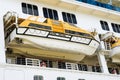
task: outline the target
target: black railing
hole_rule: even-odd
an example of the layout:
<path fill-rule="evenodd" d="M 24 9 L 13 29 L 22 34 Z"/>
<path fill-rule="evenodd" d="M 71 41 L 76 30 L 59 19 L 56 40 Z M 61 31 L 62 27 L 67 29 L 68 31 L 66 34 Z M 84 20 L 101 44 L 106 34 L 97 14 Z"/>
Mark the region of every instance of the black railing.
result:
<path fill-rule="evenodd" d="M 101 7 L 112 10 L 120 12 L 120 7 L 114 6 L 109 4 L 103 3 L 93 0 L 75 0 L 77 1 L 86 3 L 97 6 Z"/>

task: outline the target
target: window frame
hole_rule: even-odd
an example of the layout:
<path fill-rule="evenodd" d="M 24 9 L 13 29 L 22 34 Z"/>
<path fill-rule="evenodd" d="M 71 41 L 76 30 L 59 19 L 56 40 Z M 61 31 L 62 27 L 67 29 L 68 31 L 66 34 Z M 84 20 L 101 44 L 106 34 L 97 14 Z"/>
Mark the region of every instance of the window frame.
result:
<path fill-rule="evenodd" d="M 86 80 L 84 79 L 77 79 L 80 80 Z"/>
<path fill-rule="evenodd" d="M 106 21 L 100 20 L 100 23 L 103 30 L 110 31 L 110 29 L 108 23 Z"/>
<path fill-rule="evenodd" d="M 39 16 L 39 13 L 37 5 L 30 4 L 22 2 L 21 4 L 22 10 L 23 13 L 26 14 L 37 16 Z"/>
<path fill-rule="evenodd" d="M 36 80 L 44 80 L 43 76 L 41 75 L 34 75 L 33 79 Z"/>
<path fill-rule="evenodd" d="M 64 12 L 62 12 L 63 21 L 74 24 L 77 24 L 77 20 L 75 14 Z"/>
<path fill-rule="evenodd" d="M 112 28 L 114 32 L 119 33 L 120 33 L 120 24 L 112 23 L 111 24 Z"/>
<path fill-rule="evenodd" d="M 49 18 L 55 20 L 59 20 L 59 18 L 57 10 L 44 7 L 43 8 L 43 14 L 45 18 Z"/>
<path fill-rule="evenodd" d="M 65 80 L 65 77 L 57 77 L 57 80 Z"/>

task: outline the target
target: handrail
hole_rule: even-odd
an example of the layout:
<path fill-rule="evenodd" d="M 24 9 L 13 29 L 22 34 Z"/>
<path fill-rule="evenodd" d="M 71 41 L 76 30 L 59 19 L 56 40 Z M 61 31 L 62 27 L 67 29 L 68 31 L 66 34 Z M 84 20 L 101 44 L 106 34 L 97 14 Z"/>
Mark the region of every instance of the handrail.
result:
<path fill-rule="evenodd" d="M 93 5 L 101 7 L 112 10 L 120 12 L 120 7 L 117 7 L 109 4 L 103 3 L 93 0 L 75 0 L 77 1 L 90 4 Z"/>

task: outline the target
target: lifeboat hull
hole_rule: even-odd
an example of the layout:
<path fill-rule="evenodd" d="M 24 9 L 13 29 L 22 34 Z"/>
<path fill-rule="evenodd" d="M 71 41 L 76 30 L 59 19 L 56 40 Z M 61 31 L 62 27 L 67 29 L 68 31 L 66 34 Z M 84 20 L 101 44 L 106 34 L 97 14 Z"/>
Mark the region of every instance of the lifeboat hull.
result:
<path fill-rule="evenodd" d="M 9 45 L 9 47 L 14 48 L 14 49 L 19 51 L 24 52 L 23 55 L 26 51 L 28 55 L 29 54 L 34 55 L 46 57 L 44 56 L 47 55 L 51 55 L 49 56 L 50 58 L 53 54 L 55 57 L 61 55 L 63 57 L 64 55 L 64 58 L 68 60 L 72 60 L 72 57 L 75 61 L 79 61 L 81 60 L 86 56 L 84 55 L 89 55 L 89 56 L 94 54 L 99 45 L 99 41 L 98 43 L 96 40 L 84 38 L 82 37 L 78 37 L 66 35 L 62 36 L 61 34 L 57 33 L 52 33 L 41 30 L 41 31 L 36 29 L 20 28 L 19 27 L 16 31 L 16 29 L 12 32 L 12 36 L 11 38 L 13 42 L 12 41 Z M 23 47 L 18 45 L 20 44 L 15 43 L 15 38 L 17 38 L 22 39 L 22 43 L 19 45 L 23 45 L 24 48 L 24 45 L 31 46 L 37 48 L 35 53 L 31 51 L 35 51 L 36 50 L 22 48 Z M 42 54 L 39 52 L 43 52 Z M 41 55 L 44 53 L 45 55 Z M 15 47 L 13 45 L 14 43 Z M 16 53 L 18 53 L 17 51 Z M 17 45 L 19 46 L 16 46 Z"/>
<path fill-rule="evenodd" d="M 112 62 L 119 63 L 120 63 L 120 46 L 118 46 L 114 47 L 111 51 L 110 56 L 112 58 Z"/>
<path fill-rule="evenodd" d="M 77 54 L 92 55 L 94 54 L 99 45 L 99 42 L 95 40 L 91 39 L 83 38 L 81 37 L 77 37 L 68 35 L 60 36 L 63 34 L 55 33 L 51 33 L 46 31 L 42 31 L 33 29 L 27 29 L 27 28 L 23 30 L 23 28 L 18 28 L 16 37 L 22 38 L 34 43 L 40 46 L 45 48 L 46 49 L 56 51 L 60 51 Z"/>

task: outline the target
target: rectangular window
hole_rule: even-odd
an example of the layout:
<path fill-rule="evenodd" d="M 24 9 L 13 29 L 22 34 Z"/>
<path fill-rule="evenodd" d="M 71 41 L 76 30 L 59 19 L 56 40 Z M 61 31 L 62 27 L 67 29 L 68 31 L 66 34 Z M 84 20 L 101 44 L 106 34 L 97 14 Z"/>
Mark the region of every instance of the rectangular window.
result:
<path fill-rule="evenodd" d="M 21 57 L 17 57 L 17 62 L 16 63 L 21 65 L 25 65 L 26 63 L 25 58 Z"/>
<path fill-rule="evenodd" d="M 70 13 L 62 12 L 63 20 L 66 22 L 70 23 L 77 24 L 76 16 L 75 15 Z"/>
<path fill-rule="evenodd" d="M 119 24 L 111 23 L 112 27 L 114 32 L 120 33 L 120 25 Z"/>
<path fill-rule="evenodd" d="M 32 6 L 31 4 L 27 4 L 28 10 L 28 14 L 33 15 Z"/>
<path fill-rule="evenodd" d="M 22 9 L 23 13 L 27 13 L 27 7 L 26 3 L 22 3 Z"/>
<path fill-rule="evenodd" d="M 77 79 L 80 80 L 86 80 L 84 79 Z"/>
<path fill-rule="evenodd" d="M 58 62 L 58 68 L 62 69 L 66 69 L 66 67 L 65 62 Z"/>
<path fill-rule="evenodd" d="M 58 19 L 58 14 L 56 10 L 51 9 L 47 8 L 44 7 L 43 9 L 43 13 L 45 18 L 50 18 L 51 19 L 58 20 L 59 18 Z"/>
<path fill-rule="evenodd" d="M 65 80 L 65 78 L 63 77 L 57 77 L 57 80 Z"/>
<path fill-rule="evenodd" d="M 82 71 L 88 71 L 87 65 L 83 64 L 78 64 L 78 69 Z"/>
<path fill-rule="evenodd" d="M 40 15 L 38 14 L 38 10 L 37 6 L 33 5 L 33 14 L 36 15 Z"/>
<path fill-rule="evenodd" d="M 101 72 L 101 70 L 100 66 L 92 66 L 92 71 L 95 72 Z"/>
<path fill-rule="evenodd" d="M 53 65 L 52 61 L 48 60 L 43 60 L 41 61 L 46 63 L 46 67 L 48 67 L 52 68 L 53 67 L 52 63 Z"/>
<path fill-rule="evenodd" d="M 34 80 L 43 80 L 43 76 L 39 75 L 35 75 L 34 78 Z"/>
<path fill-rule="evenodd" d="M 38 16 L 39 15 L 37 6 L 35 5 L 24 3 L 22 3 L 22 12 L 26 14 L 27 14 Z"/>
<path fill-rule="evenodd" d="M 103 30 L 109 31 L 109 27 L 107 22 L 105 21 L 100 21 L 101 26 Z"/>

